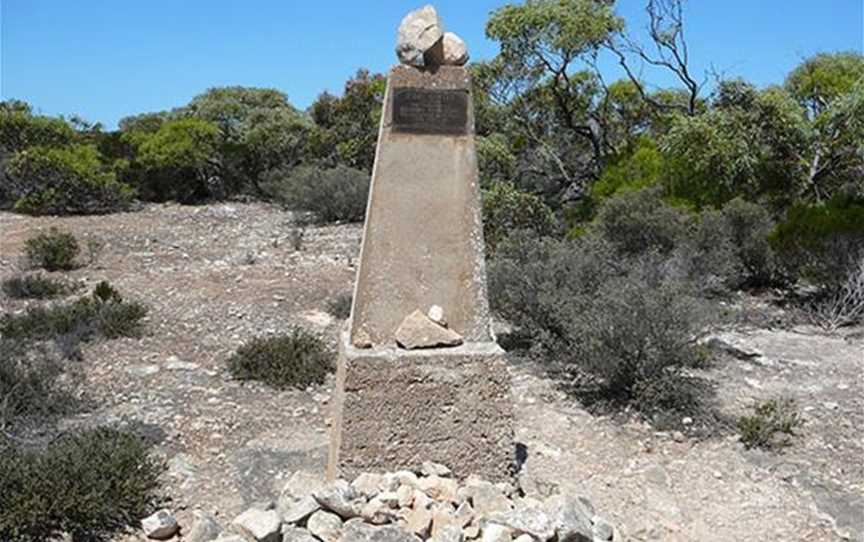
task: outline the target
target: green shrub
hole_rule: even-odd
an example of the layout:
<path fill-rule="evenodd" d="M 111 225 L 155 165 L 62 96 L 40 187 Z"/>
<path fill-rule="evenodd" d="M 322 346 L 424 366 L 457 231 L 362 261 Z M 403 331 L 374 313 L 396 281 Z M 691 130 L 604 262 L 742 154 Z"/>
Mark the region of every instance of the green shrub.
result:
<path fill-rule="evenodd" d="M 623 258 L 608 241 L 594 234 L 587 234 L 575 241 L 562 241 L 517 235 L 504 242 L 490 265 L 490 299 L 493 309 L 515 326 L 518 338 L 540 352 L 547 362 L 590 377 L 605 396 L 630 404 L 644 412 L 668 408 L 685 408 L 694 401 L 690 387 L 680 385 L 682 368 L 697 364 L 702 358 L 693 341 L 704 320 L 701 305 L 692 295 L 692 290 L 668 264 L 668 259 L 656 252 Z"/>
<path fill-rule="evenodd" d="M 94 295 L 82 297 L 71 303 L 54 305 L 47 307 L 31 307 L 21 314 L 4 314 L 0 319 L 0 333 L 5 338 L 17 340 L 44 340 L 73 335 L 85 341 L 97 336 L 108 338 L 136 336 L 140 330 L 141 320 L 147 313 L 146 307 L 139 303 L 125 301 L 110 286 L 103 282 L 96 289 Z M 111 294 L 105 294 L 110 290 Z"/>
<path fill-rule="evenodd" d="M 605 168 L 602 175 L 594 184 L 591 189 L 591 196 L 595 204 L 599 205 L 608 198 L 616 194 L 638 190 L 657 185 L 661 177 L 663 165 L 663 157 L 654 141 L 647 138 L 641 138 L 637 143 L 634 150 L 617 161 Z"/>
<path fill-rule="evenodd" d="M 743 267 L 737 257 L 736 247 L 733 243 L 731 230 L 724 216 L 718 211 L 709 210 L 689 218 L 689 227 L 682 233 L 675 251 L 673 261 L 689 282 L 694 290 L 707 297 L 726 294 L 732 289 L 742 284 Z"/>
<path fill-rule="evenodd" d="M 309 385 L 323 383 L 327 373 L 332 370 L 332 354 L 319 337 L 300 328 L 294 328 L 288 335 L 266 338 L 257 338 L 239 348 L 235 354 L 228 360 L 228 367 L 233 376 L 240 380 L 260 380 L 278 389 L 286 389 L 291 387 L 304 388 Z"/>
<path fill-rule="evenodd" d="M 623 255 L 632 255 L 655 251 L 665 255 L 671 253 L 685 235 L 689 218 L 686 212 L 665 203 L 662 198 L 660 190 L 650 188 L 622 193 L 610 198 L 600 207 L 593 227 Z"/>
<path fill-rule="evenodd" d="M 46 299 L 56 297 L 67 294 L 75 289 L 75 285 L 69 283 L 64 281 L 37 274 L 11 277 L 3 280 L 0 286 L 5 295 L 11 298 L 20 299 Z"/>
<path fill-rule="evenodd" d="M 337 296 L 329 301 L 327 307 L 328 312 L 337 318 L 345 320 L 350 317 L 353 299 L 352 293 L 347 292 Z"/>
<path fill-rule="evenodd" d="M 506 182 L 496 182 L 483 192 L 483 210 L 484 236 L 487 253 L 493 255 L 499 243 L 516 230 L 528 230 L 540 236 L 551 235 L 555 227 L 555 220 L 552 212 L 540 198 L 532 194 L 519 190 L 514 184 Z"/>
<path fill-rule="evenodd" d="M 49 271 L 70 270 L 78 267 L 76 259 L 80 252 L 79 243 L 73 234 L 61 231 L 53 227 L 47 233 L 43 232 L 27 240 L 25 244 L 25 254 L 30 264 L 34 267 L 42 268 Z"/>
<path fill-rule="evenodd" d="M 104 428 L 59 437 L 41 450 L 28 450 L 17 444 L 0 445 L 0 539 L 11 542 L 33 542 L 47 540 L 67 532 L 73 540 L 90 541 L 108 540 L 114 533 L 138 527 L 141 518 L 153 512 L 160 500 L 157 494 L 158 478 L 164 467 L 148 454 L 148 448 L 141 438 L 130 433 Z"/>
<path fill-rule="evenodd" d="M 365 216 L 369 190 L 370 178 L 366 172 L 341 165 L 331 169 L 324 169 L 312 166 L 305 166 L 287 170 L 277 169 L 264 174 L 263 189 L 287 208 L 296 211 L 312 213 L 317 221 L 324 223 L 339 222 L 362 222 Z"/>
<path fill-rule="evenodd" d="M 824 204 L 797 204 L 788 210 L 785 220 L 776 226 L 770 236 L 770 244 L 777 252 L 789 272 L 794 276 L 798 276 L 835 290 L 845 279 L 864 254 L 864 203 L 850 198 L 836 198 Z"/>
<path fill-rule="evenodd" d="M 753 286 L 763 286 L 771 284 L 778 280 L 778 273 L 776 257 L 769 241 L 769 236 L 774 225 L 769 212 L 763 207 L 757 204 L 746 201 L 740 198 L 735 198 L 726 204 L 721 211 L 735 251 L 735 256 L 740 265 L 743 273 L 742 280 L 742 285 Z"/>
<path fill-rule="evenodd" d="M 113 171 L 102 163 L 101 156 L 94 145 L 74 145 L 61 148 L 33 147 L 17 152 L 9 161 L 6 167 L 6 174 L 12 181 L 10 185 L 12 196 L 15 200 L 15 210 L 23 213 L 40 215 L 45 214 L 67 215 L 72 214 L 96 214 L 116 212 L 129 208 L 134 194 L 133 189 L 117 180 Z"/>
<path fill-rule="evenodd" d="M 2 338 L 0 342 L 0 352 L 4 352 L 0 366 L 0 429 L 4 429 L 18 421 L 24 420 L 42 419 L 52 415 L 70 412 L 77 402 L 68 383 L 60 381 L 64 371 L 63 362 L 42 345 L 32 348 L 22 342 Z"/>
<path fill-rule="evenodd" d="M 790 442 L 789 436 L 794 435 L 794 430 L 803 423 L 797 411 L 797 407 L 793 399 L 786 398 L 772 399 L 754 406 L 754 415 L 739 417 L 738 426 L 741 440 L 747 448 L 759 447 L 769 449 L 787 446 Z"/>

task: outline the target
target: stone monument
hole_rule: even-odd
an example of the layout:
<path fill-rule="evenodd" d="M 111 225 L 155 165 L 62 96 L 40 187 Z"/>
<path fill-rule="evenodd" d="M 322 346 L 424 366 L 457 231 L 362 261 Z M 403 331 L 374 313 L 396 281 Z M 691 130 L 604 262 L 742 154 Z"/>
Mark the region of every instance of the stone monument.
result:
<path fill-rule="evenodd" d="M 488 306 L 470 76 L 464 65 L 468 58 L 464 42 L 452 33 L 445 33 L 434 7 L 428 6 L 407 15 L 400 25 L 397 50 L 401 63 L 391 70 L 386 89 L 360 259 L 350 319 L 341 337 L 328 472 L 328 476 L 353 476 L 360 472 L 416 468 L 428 460 L 448 465 L 460 478 L 474 473 L 495 481 L 509 478 L 514 454 L 512 402 L 509 377 L 502 352 L 494 340 Z"/>

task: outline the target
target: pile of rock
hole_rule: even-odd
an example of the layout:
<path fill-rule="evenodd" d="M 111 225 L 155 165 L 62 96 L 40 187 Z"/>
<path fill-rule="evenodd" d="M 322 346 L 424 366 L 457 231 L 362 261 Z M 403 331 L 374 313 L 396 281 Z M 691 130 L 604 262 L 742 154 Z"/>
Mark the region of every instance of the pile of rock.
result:
<path fill-rule="evenodd" d="M 212 518 L 201 515 L 183 541 L 206 542 L 401 542 L 463 542 L 469 540 L 484 542 L 605 542 L 622 540 L 611 525 L 596 515 L 592 505 L 586 498 L 558 494 L 542 501 L 520 496 L 520 491 L 508 483 L 493 483 L 472 476 L 460 483 L 453 478 L 448 467 L 426 462 L 420 472 L 405 471 L 383 474 L 361 474 L 352 483 L 342 480 L 326 483 L 317 476 L 301 472 L 291 475 L 277 503 L 263 503 L 244 512 L 231 523 L 230 533 L 222 531 Z M 158 534 L 165 535 L 170 531 L 163 528 Z"/>
<path fill-rule="evenodd" d="M 421 8 L 411 12 L 403 18 L 398 31 L 396 51 L 399 59 L 403 64 L 419 67 L 429 67 L 443 65 L 452 65 L 461 66 L 468 62 L 469 56 L 466 45 L 460 37 L 451 32 L 445 32 L 443 23 L 434 7 L 429 4 Z"/>

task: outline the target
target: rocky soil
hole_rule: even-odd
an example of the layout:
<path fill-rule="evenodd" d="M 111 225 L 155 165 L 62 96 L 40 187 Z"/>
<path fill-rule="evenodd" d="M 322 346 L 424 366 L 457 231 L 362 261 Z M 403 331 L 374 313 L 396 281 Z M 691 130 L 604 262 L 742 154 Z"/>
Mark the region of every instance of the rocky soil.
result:
<path fill-rule="evenodd" d="M 351 290 L 361 233 L 358 225 L 307 228 L 301 237 L 289 214 L 269 205 L 232 203 L 206 206 L 151 205 L 138 212 L 98 217 L 36 218 L 0 213 L 0 279 L 18 273 L 24 239 L 55 224 L 104 246 L 95 263 L 67 274 L 91 286 L 107 279 L 128 297 L 144 301 L 150 308 L 144 337 L 86 344 L 80 367 L 93 410 L 62 422 L 64 427 L 109 423 L 135 423 L 152 435 L 169 466 L 164 489 L 180 526 L 191 525 L 204 513 L 225 526 L 255 503 L 276 500 L 295 471 L 324 471 L 332 380 L 319 387 L 277 393 L 263 385 L 234 382 L 225 371 L 226 358 L 251 337 L 278 333 L 295 324 L 319 332 L 333 345 L 341 322 L 326 311 L 329 301 Z M 864 331 L 854 329 L 829 337 L 808 326 L 787 326 L 782 310 L 759 299 L 742 299 L 739 308 L 754 316 L 717 332 L 732 354 L 722 354 L 703 376 L 716 385 L 720 412 L 731 417 L 746 413 L 758 401 L 782 395 L 796 398 L 805 421 L 791 445 L 780 453 L 745 449 L 732 431 L 698 439 L 685 432 L 659 432 L 644 423 L 592 415 L 534 363 L 512 360 L 519 454 L 524 460 L 519 482 L 531 498 L 542 500 L 555 493 L 585 495 L 628 540 L 715 541 L 807 541 L 864 540 Z M 0 298 L 2 312 L 22 310 L 29 303 Z"/>

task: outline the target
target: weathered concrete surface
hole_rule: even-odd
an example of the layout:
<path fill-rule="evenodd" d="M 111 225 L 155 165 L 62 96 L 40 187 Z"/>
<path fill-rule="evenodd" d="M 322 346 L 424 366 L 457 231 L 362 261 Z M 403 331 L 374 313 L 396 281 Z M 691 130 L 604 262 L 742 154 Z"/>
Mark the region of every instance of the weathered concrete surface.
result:
<path fill-rule="evenodd" d="M 464 337 L 467 342 L 492 341 L 487 297 L 477 165 L 473 131 L 473 109 L 469 98 L 465 134 L 458 136 L 424 135 L 397 133 L 392 130 L 393 109 L 392 98 L 394 88 L 448 89 L 470 92 L 470 77 L 464 67 L 442 66 L 432 71 L 397 65 L 390 73 L 377 151 L 352 314 L 351 339 L 368 338 L 373 345 L 393 345 L 395 331 L 406 316 L 417 309 L 425 311 L 432 305 L 440 305 L 447 316 L 449 327 Z"/>
<path fill-rule="evenodd" d="M 342 341 L 333 406 L 334 414 L 328 476 L 354 477 L 361 472 L 381 472 L 403 468 L 419 469 L 425 460 L 448 465 L 458 478 L 476 474 L 494 481 L 510 480 L 514 453 L 512 400 L 510 390 L 510 378 L 500 348 L 493 343 L 472 343 L 453 348 L 406 351 L 395 348 L 361 350 L 350 346 L 346 332 Z"/>

